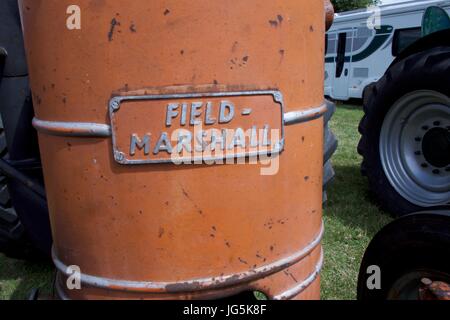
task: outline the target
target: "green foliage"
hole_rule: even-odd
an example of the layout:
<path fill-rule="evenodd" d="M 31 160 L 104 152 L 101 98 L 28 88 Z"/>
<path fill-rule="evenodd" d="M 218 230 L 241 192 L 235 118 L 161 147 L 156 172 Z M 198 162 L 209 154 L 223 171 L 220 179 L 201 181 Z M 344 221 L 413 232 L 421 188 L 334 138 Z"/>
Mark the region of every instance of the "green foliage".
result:
<path fill-rule="evenodd" d="M 334 6 L 336 12 L 340 12 L 345 11 L 368 7 L 368 6 L 377 4 L 380 1 L 376 0 L 331 0 Z"/>

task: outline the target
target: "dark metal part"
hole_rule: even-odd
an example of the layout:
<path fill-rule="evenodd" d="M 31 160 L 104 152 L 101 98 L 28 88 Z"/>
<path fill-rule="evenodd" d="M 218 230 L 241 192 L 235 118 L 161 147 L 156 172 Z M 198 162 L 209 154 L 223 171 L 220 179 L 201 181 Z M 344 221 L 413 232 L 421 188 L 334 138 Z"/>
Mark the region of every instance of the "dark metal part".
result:
<path fill-rule="evenodd" d="M 14 77 L 28 75 L 25 55 L 25 51 L 23 45 L 23 39 L 18 8 L 17 0 L 2 0 L 0 3 L 0 47 L 3 47 L 5 53 L 7 52 L 10 59 L 6 59 L 4 62 L 3 77 Z"/>
<path fill-rule="evenodd" d="M 33 189 L 17 179 L 8 179 L 7 184 L 12 206 L 17 214 L 21 227 L 32 245 L 49 256 L 52 241 L 51 236 L 47 204 L 44 189 L 44 184 L 40 162 L 39 148 L 36 132 L 31 123 L 34 116 L 31 94 L 28 78 L 28 72 L 17 0 L 0 0 L 0 46 L 2 50 L 0 65 L 4 65 L 0 85 L 0 108 L 1 120 L 3 124 L 7 147 L 7 164 L 3 163 L 4 167 L 12 173 L 17 171 L 33 183 Z M 16 170 L 11 171 L 11 167 Z"/>
<path fill-rule="evenodd" d="M 0 47 L 0 82 L 3 76 L 3 73 L 5 66 L 7 54 L 6 50 L 2 47 Z"/>
<path fill-rule="evenodd" d="M 5 160 L 4 159 L 0 159 L 0 171 L 2 171 L 4 175 L 12 179 L 14 179 L 20 182 L 28 188 L 35 192 L 37 194 L 44 198 L 46 197 L 45 192 L 41 185 L 39 185 L 34 182 L 25 175 L 19 171 L 10 164 Z"/>
<path fill-rule="evenodd" d="M 450 132 L 446 129 L 440 127 L 436 127 L 429 130 L 424 136 L 422 144 L 422 148 L 423 154 L 428 163 L 432 165 L 437 168 L 442 168 L 447 167 L 450 163 Z"/>
<path fill-rule="evenodd" d="M 39 299 L 39 295 L 40 291 L 39 288 L 32 288 L 29 293 L 28 298 L 28 300 L 37 300 Z"/>

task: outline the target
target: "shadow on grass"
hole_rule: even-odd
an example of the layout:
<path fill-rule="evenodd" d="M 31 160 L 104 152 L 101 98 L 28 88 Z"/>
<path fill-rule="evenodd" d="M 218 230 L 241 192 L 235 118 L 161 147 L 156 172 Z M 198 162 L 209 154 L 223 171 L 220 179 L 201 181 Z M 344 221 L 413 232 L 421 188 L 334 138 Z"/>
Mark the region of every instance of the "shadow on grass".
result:
<path fill-rule="evenodd" d="M 353 108 L 354 109 L 362 109 L 363 101 L 362 99 L 351 99 L 347 101 L 335 101 L 336 106 L 339 108 L 343 107 L 347 109 Z"/>
<path fill-rule="evenodd" d="M 4 255 L 0 254 L 0 299 L 10 299 L 14 300 L 27 299 L 32 289 L 39 288 L 41 296 L 52 296 L 52 287 L 54 276 L 54 267 L 50 261 L 37 261 L 31 262 L 7 258 Z"/>
<path fill-rule="evenodd" d="M 392 219 L 390 215 L 379 208 L 372 197 L 368 187 L 367 179 L 361 175 L 359 166 L 342 166 L 338 165 L 334 167 L 336 174 L 335 179 L 327 192 L 329 198 L 324 211 L 324 216 L 332 218 L 341 222 L 345 225 L 352 228 L 358 228 L 364 232 L 367 236 L 371 238 L 387 223 Z"/>
<path fill-rule="evenodd" d="M 353 105 L 341 104 L 337 104 L 336 106 L 338 109 L 351 110 L 351 111 L 356 110 L 363 110 L 363 107 L 360 105 Z"/>

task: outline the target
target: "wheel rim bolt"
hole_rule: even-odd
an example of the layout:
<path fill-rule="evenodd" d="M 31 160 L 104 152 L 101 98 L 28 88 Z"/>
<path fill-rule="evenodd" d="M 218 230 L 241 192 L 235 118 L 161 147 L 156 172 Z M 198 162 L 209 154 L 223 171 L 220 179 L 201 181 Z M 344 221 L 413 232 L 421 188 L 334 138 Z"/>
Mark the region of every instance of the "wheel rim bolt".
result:
<path fill-rule="evenodd" d="M 440 126 L 440 121 L 437 121 L 433 122 L 433 125 L 436 126 Z"/>
<path fill-rule="evenodd" d="M 432 172 L 434 173 L 432 174 L 439 174 L 440 172 L 440 170 L 436 169 L 435 168 Z"/>
<path fill-rule="evenodd" d="M 420 154 L 421 156 L 421 151 L 415 151 L 415 155 L 419 156 Z"/>
<path fill-rule="evenodd" d="M 429 128 L 429 127 L 425 125 L 426 126 L 422 126 L 423 131 L 424 130 L 428 130 Z"/>

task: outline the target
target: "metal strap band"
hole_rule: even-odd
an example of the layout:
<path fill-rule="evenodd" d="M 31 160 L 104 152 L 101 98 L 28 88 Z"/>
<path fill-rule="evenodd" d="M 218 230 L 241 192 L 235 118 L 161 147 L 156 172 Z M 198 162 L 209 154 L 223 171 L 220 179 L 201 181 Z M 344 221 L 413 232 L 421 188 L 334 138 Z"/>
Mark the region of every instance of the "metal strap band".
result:
<path fill-rule="evenodd" d="M 305 279 L 294 287 L 280 294 L 273 297 L 273 300 L 288 300 L 293 298 L 301 293 L 305 290 L 316 280 L 320 273 L 323 266 L 323 259 L 324 261 L 323 253 L 323 249 L 321 249 L 320 257 L 317 263 L 313 272 Z M 56 292 L 59 299 L 64 300 L 70 300 L 64 292 L 60 286 L 60 275 L 58 272 L 57 279 L 55 285 Z"/>
<path fill-rule="evenodd" d="M 81 122 L 71 122 L 51 121 L 47 121 L 34 118 L 32 122 L 37 131 L 50 135 L 59 136 L 88 137 L 111 137 L 111 129 L 110 125 L 97 123 Z M 322 116 L 327 110 L 326 104 L 322 104 L 321 106 L 302 110 L 284 113 L 284 125 L 290 125 L 316 119 Z"/>
<path fill-rule="evenodd" d="M 299 123 L 313 120 L 321 117 L 327 110 L 327 106 L 324 102 L 321 106 L 304 110 L 294 111 L 288 112 L 284 114 L 284 124 L 286 125 L 290 125 Z"/>
<path fill-rule="evenodd" d="M 33 126 L 40 132 L 45 133 L 50 135 L 61 136 L 89 137 L 107 137 L 111 136 L 111 129 L 109 125 L 94 123 L 72 122 L 45 121 L 44 121 L 34 118 L 32 122 Z"/>
<path fill-rule="evenodd" d="M 323 266 L 323 259 L 324 261 L 323 253 L 323 249 L 321 249 L 320 257 L 319 260 L 316 265 L 314 270 L 306 279 L 299 283 L 294 287 L 278 295 L 273 298 L 275 300 L 286 300 L 291 299 L 296 296 L 302 292 L 312 284 L 317 277 L 318 277 Z"/>
<path fill-rule="evenodd" d="M 244 272 L 229 275 L 175 282 L 162 282 L 134 281 L 111 279 L 85 274 L 81 273 L 81 283 L 88 286 L 113 290 L 133 292 L 166 293 L 189 292 L 214 289 L 246 283 L 258 279 L 266 277 L 281 270 L 285 269 L 301 260 L 308 255 L 320 244 L 324 231 L 323 222 L 320 231 L 313 241 L 305 247 L 292 255 L 266 265 Z M 52 258 L 57 269 L 66 276 L 70 276 L 68 268 L 63 262 L 58 259 L 54 247 L 52 250 Z"/>

